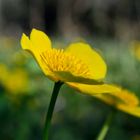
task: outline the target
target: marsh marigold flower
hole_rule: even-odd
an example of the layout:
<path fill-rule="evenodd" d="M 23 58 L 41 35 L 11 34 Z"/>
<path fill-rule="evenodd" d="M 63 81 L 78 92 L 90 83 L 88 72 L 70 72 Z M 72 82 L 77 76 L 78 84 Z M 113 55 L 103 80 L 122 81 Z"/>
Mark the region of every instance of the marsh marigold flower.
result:
<path fill-rule="evenodd" d="M 41 31 L 34 29 L 33 29 L 31 33 L 29 39 L 24 33 L 22 36 L 21 41 L 21 45 L 23 49 L 29 51 L 35 58 L 41 68 L 46 76 L 52 80 L 56 82 L 60 81 L 65 83 L 85 93 L 92 94 L 94 93 L 111 92 L 118 90 L 117 88 L 111 87 L 113 86 L 107 84 L 103 84 L 102 81 L 104 78 L 106 74 L 106 65 L 104 61 L 100 55 L 86 43 L 79 42 L 70 44 L 66 49 L 58 49 L 52 48 L 51 42 L 49 38 L 46 34 Z M 83 91 L 82 91 L 81 86 L 89 89 L 83 89 Z M 88 92 L 85 91 L 88 90 Z"/>

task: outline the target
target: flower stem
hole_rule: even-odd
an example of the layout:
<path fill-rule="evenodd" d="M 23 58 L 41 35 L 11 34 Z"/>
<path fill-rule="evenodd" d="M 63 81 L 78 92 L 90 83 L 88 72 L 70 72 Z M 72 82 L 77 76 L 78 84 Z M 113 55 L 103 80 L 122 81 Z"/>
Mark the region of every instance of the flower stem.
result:
<path fill-rule="evenodd" d="M 48 133 L 51 122 L 51 120 L 54 108 L 58 94 L 61 87 L 63 83 L 59 81 L 55 83 L 54 86 L 51 99 L 48 110 L 46 117 L 45 125 L 44 130 L 43 136 L 44 134 L 43 139 L 44 140 L 48 140 Z"/>
<path fill-rule="evenodd" d="M 113 119 L 115 115 L 115 111 L 113 109 L 111 112 L 107 117 L 107 119 L 106 119 L 104 124 L 96 140 L 104 140 L 109 129 Z"/>

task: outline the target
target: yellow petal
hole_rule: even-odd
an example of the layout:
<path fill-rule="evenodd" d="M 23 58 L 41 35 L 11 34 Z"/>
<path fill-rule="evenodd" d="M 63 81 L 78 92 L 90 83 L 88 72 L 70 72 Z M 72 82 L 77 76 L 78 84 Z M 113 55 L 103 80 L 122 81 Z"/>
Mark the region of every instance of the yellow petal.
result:
<path fill-rule="evenodd" d="M 140 117 L 140 107 L 136 106 L 137 107 L 132 107 L 120 104 L 116 106 L 118 107 L 117 108 L 122 111 L 137 117 Z"/>
<path fill-rule="evenodd" d="M 69 72 L 59 71 L 54 71 L 55 75 L 57 75 L 57 76 L 61 81 L 66 82 L 72 82 L 85 84 L 96 85 L 103 84 L 103 82 L 102 81 L 98 81 L 93 79 L 85 78 L 80 76 L 76 76 Z"/>
<path fill-rule="evenodd" d="M 22 49 L 32 52 L 32 46 L 30 41 L 28 37 L 23 33 L 22 37 L 21 38 L 21 43 Z"/>
<path fill-rule="evenodd" d="M 104 95 L 106 94 L 99 94 L 97 95 L 93 96 L 103 101 L 107 104 L 112 106 L 118 109 L 119 110 L 134 116 L 139 117 L 140 117 L 140 107 L 137 105 L 136 105 L 131 104 L 133 105 L 129 104 L 131 105 L 125 103 L 125 101 L 123 102 L 121 102 L 117 100 L 116 99 L 115 95 L 113 99 L 113 93 L 110 97 L 108 93 L 108 96 Z M 121 96 L 121 95 L 122 94 L 118 95 Z"/>
<path fill-rule="evenodd" d="M 49 38 L 44 32 L 34 29 L 33 29 L 30 35 L 30 39 L 33 44 L 35 50 L 35 47 L 37 51 L 38 50 L 41 52 L 48 50 L 46 49 L 51 49 L 51 42 Z"/>
<path fill-rule="evenodd" d="M 99 96 L 105 100 L 110 102 L 110 99 L 112 103 L 110 104 L 115 104 L 113 105 L 120 104 L 125 104 L 129 106 L 137 106 L 139 104 L 139 100 L 135 94 L 127 90 L 122 90 L 121 87 L 119 92 L 111 92 L 100 95 Z"/>
<path fill-rule="evenodd" d="M 37 55 L 39 54 L 40 56 L 40 53 L 45 51 L 49 49 L 51 49 L 51 42 L 49 38 L 46 34 L 41 31 L 34 29 L 33 29 L 30 35 L 30 40 L 29 37 L 24 34 L 22 35 L 21 40 L 21 44 L 23 49 L 26 50 L 30 51 L 32 54 L 37 54 Z"/>
<path fill-rule="evenodd" d="M 49 69 L 47 66 L 48 65 L 45 65 L 43 60 L 42 59 L 40 55 L 41 55 L 41 52 L 46 50 L 47 48 L 45 46 L 41 46 L 37 48 L 37 46 L 36 46 L 37 44 L 35 46 L 35 41 L 34 44 L 29 39 L 24 33 L 21 38 L 21 45 L 23 49 L 29 51 L 35 58 L 37 62 L 45 74 L 47 76 L 51 79 L 55 80 L 56 82 L 57 80 L 54 75 Z M 32 32 L 32 41 L 33 41 L 38 33 L 38 31 L 36 31 L 35 28 Z M 39 31 L 40 38 L 41 38 L 41 34 Z"/>
<path fill-rule="evenodd" d="M 106 65 L 104 61 L 101 57 L 95 50 L 91 49 L 91 48 L 88 44 L 82 43 L 74 43 L 69 46 L 68 47 L 66 50 L 66 52 L 69 52 L 74 55 L 80 59 L 88 66 L 91 73 L 91 78 L 94 79 L 103 79 L 105 77 L 107 68 L 106 69 Z"/>
<path fill-rule="evenodd" d="M 81 84 L 77 83 L 67 82 L 68 85 L 74 88 L 83 93 L 91 95 L 96 95 L 97 94 L 98 95 L 100 93 L 104 93 L 115 92 L 119 92 L 120 90 L 121 89 L 117 87 L 112 85 L 107 84 L 97 85 L 93 85 Z"/>

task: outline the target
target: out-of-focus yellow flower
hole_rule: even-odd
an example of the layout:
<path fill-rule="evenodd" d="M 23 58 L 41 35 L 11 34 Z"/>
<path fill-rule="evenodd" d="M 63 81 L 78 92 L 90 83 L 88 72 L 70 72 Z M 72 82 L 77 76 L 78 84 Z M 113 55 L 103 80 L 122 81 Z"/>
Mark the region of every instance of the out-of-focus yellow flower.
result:
<path fill-rule="evenodd" d="M 131 48 L 130 49 L 132 53 L 136 58 L 137 59 L 140 61 L 140 41 L 133 41 L 131 44 Z"/>
<path fill-rule="evenodd" d="M 100 93 L 105 92 L 103 87 L 105 86 L 107 91 L 109 92 L 113 90 L 117 91 L 116 90 L 116 88 L 112 88 L 112 86 L 110 85 L 105 85 L 101 82 L 105 76 L 106 74 L 106 65 L 104 61 L 100 55 L 87 44 L 82 42 L 70 44 L 65 50 L 63 49 L 58 49 L 52 48 L 50 39 L 49 38 L 46 34 L 41 31 L 34 29 L 33 29 L 30 35 L 30 40 L 24 33 L 22 36 L 21 41 L 21 45 L 23 49 L 29 51 L 35 58 L 41 68 L 47 77 L 48 77 L 56 82 L 59 81 L 64 82 L 73 87 L 78 89 L 82 86 L 88 86 L 90 91 L 90 94 L 96 93 L 96 87 L 95 90 L 90 90 L 90 88 L 94 88 L 94 86 L 98 86 L 99 85 L 100 90 L 98 90 L 98 92 L 100 91 Z M 79 90 L 83 92 L 85 91 L 83 90 Z"/>
<path fill-rule="evenodd" d="M 29 88 L 28 80 L 28 76 L 26 72 L 27 71 L 25 71 L 22 69 L 18 68 L 13 70 L 9 70 L 4 64 L 0 64 L 0 83 L 4 86 L 6 90 L 10 93 L 18 94 L 22 92 L 26 92 Z"/>
<path fill-rule="evenodd" d="M 140 111 L 139 100 L 137 96 L 133 93 L 127 90 L 122 89 L 121 88 L 119 92 L 99 94 L 95 94 L 97 95 L 93 96 L 103 101 L 112 106 L 113 106 L 119 110 L 120 110 L 127 113 L 135 116 L 140 117 Z"/>
<path fill-rule="evenodd" d="M 16 94 L 23 92 L 26 92 L 27 91 L 29 87 L 28 84 L 29 86 L 28 81 L 28 76 L 26 72 L 24 70 L 20 69 L 15 69 L 17 70 L 13 70 L 15 71 L 13 72 L 7 77 L 7 81 L 6 81 L 5 85 L 8 91 L 9 91 Z"/>
<path fill-rule="evenodd" d="M 138 133 L 136 136 L 135 134 L 132 138 L 132 140 L 140 140 L 140 135 Z"/>
<path fill-rule="evenodd" d="M 7 68 L 4 64 L 0 64 L 0 83 L 3 84 L 6 80 L 9 74 L 9 72 Z"/>

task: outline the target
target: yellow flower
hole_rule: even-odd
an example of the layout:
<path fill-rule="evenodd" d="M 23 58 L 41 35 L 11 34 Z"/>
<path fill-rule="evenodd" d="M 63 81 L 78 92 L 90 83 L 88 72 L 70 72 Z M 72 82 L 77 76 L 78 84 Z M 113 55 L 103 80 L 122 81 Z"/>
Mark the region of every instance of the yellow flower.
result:
<path fill-rule="evenodd" d="M 136 58 L 136 59 L 140 61 L 140 41 L 133 41 L 131 44 L 131 48 L 130 49 L 132 53 Z"/>
<path fill-rule="evenodd" d="M 15 69 L 15 70 L 10 72 L 8 78 L 7 76 L 7 80 L 5 82 L 5 86 L 8 91 L 10 91 L 10 93 L 19 94 L 19 93 L 23 93 L 25 92 L 26 94 L 26 90 L 27 92 L 29 88 L 28 83 L 28 76 L 26 72 L 26 71 L 23 70 L 18 68 L 19 69 Z"/>
<path fill-rule="evenodd" d="M 1 83 L 3 87 L 4 86 L 5 89 L 10 93 L 19 94 L 19 93 L 28 91 L 29 88 L 28 83 L 28 76 L 26 72 L 27 71 L 25 71 L 22 69 L 18 68 L 13 70 L 9 70 L 8 66 L 7 68 L 6 65 L 2 64 L 0 64 L 0 74 L 1 72 L 0 79 L 0 85 Z"/>
<path fill-rule="evenodd" d="M 0 74 L 1 72 L 0 77 L 0 83 L 3 84 L 6 80 L 9 74 L 9 72 L 6 66 L 7 65 L 5 65 L 1 63 L 0 64 Z"/>
<path fill-rule="evenodd" d="M 89 89 L 95 88 L 95 90 L 90 90 L 90 93 L 87 94 L 91 94 L 96 93 L 96 88 L 100 88 L 100 93 L 105 92 L 103 88 L 101 87 L 105 87 L 108 92 L 116 90 L 116 88 L 112 88 L 112 86 L 103 84 L 102 81 L 106 74 L 106 65 L 104 61 L 100 55 L 87 44 L 85 43 L 80 42 L 71 44 L 65 49 L 58 49 L 52 48 L 50 39 L 49 38 L 46 34 L 41 31 L 34 29 L 33 29 L 30 35 L 30 40 L 24 33 L 22 36 L 21 41 L 21 45 L 23 49 L 29 51 L 35 58 L 45 75 L 56 82 L 59 81 L 64 82 L 69 85 L 80 90 L 81 86 L 88 86 Z"/>
<path fill-rule="evenodd" d="M 97 94 L 93 97 L 95 97 L 103 101 L 112 106 L 113 106 L 119 110 L 120 110 L 127 113 L 135 116 L 140 117 L 140 111 L 139 100 L 137 96 L 133 93 L 127 90 L 122 89 L 121 88 L 119 92 L 110 93 L 112 92 L 108 93 L 100 94 L 97 95 Z"/>

